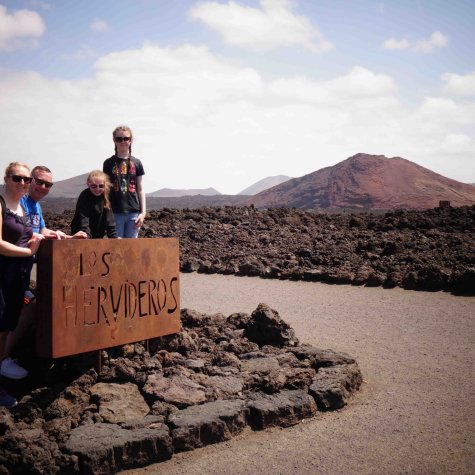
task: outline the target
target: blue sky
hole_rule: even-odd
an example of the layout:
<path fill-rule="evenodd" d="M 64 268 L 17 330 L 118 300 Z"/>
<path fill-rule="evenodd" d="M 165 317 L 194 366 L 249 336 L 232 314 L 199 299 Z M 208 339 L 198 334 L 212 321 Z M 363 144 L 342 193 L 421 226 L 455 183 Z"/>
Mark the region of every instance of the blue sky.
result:
<path fill-rule="evenodd" d="M 475 2 L 471 0 L 438 1 L 301 0 L 167 1 L 82 1 L 0 0 L 0 167 L 13 160 L 50 166 L 57 181 L 101 167 L 103 160 L 114 152 L 110 133 L 117 124 L 129 124 L 134 133 L 134 154 L 144 162 L 146 191 L 162 188 L 215 188 L 224 193 L 236 193 L 264 177 L 283 174 L 297 177 L 334 164 L 360 152 L 402 157 L 461 182 L 475 182 L 475 100 Z"/>

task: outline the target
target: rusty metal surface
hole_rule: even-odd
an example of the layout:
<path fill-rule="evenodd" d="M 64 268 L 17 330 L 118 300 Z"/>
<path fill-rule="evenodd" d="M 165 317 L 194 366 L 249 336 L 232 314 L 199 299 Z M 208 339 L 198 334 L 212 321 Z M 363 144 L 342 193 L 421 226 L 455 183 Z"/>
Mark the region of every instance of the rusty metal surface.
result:
<path fill-rule="evenodd" d="M 116 346 L 178 332 L 180 328 L 179 281 L 179 246 L 177 238 L 155 238 L 157 239 L 47 240 L 42 242 L 38 256 L 37 279 L 38 320 L 37 349 L 39 355 L 54 358 Z"/>

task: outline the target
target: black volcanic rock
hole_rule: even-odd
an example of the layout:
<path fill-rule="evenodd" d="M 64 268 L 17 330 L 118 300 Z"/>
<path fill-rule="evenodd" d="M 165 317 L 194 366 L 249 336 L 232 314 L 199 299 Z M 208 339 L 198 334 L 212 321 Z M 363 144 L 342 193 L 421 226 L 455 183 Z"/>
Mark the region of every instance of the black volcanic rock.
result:
<path fill-rule="evenodd" d="M 275 310 L 262 303 L 252 315 L 237 313 L 226 317 L 220 314 L 208 315 L 186 309 L 181 310 L 182 332 L 150 341 L 150 353 L 139 343 L 102 351 L 102 370 L 98 373 L 92 368 L 87 354 L 64 358 L 56 362 L 53 368 L 33 373 L 29 377 L 30 390 L 23 394 L 14 393 L 20 401 L 14 409 L 0 408 L 0 473 L 43 474 L 115 473 L 122 470 L 152 464 L 172 457 L 173 453 L 227 440 L 249 426 L 257 430 L 272 426 L 286 427 L 313 416 L 321 405 L 324 410 L 342 407 L 361 384 L 362 377 L 355 361 L 347 355 L 306 345 L 298 346 L 293 330 L 283 321 Z M 259 330 L 250 332 L 263 346 L 249 340 L 243 333 L 243 328 L 253 329 L 256 318 Z M 264 338 L 260 331 L 267 331 L 272 338 Z M 272 346 L 269 340 L 276 340 L 279 346 Z"/>
<path fill-rule="evenodd" d="M 292 328 L 282 320 L 278 314 L 265 304 L 260 304 L 252 314 L 250 321 L 244 330 L 244 336 L 250 340 L 255 342 L 261 346 L 266 345 L 271 345 L 280 347 L 285 346 L 296 346 L 298 341 Z"/>
<path fill-rule="evenodd" d="M 183 272 L 219 273 L 342 284 L 381 286 L 388 288 L 398 286 L 408 289 L 432 291 L 442 290 L 475 295 L 475 206 L 455 208 L 436 208 L 424 211 L 396 210 L 384 213 L 336 214 L 321 214 L 286 208 L 259 210 L 253 207 L 234 207 L 226 206 L 194 209 L 166 209 L 151 211 L 140 233 L 140 237 L 178 237 L 180 241 L 180 265 Z M 45 218 L 49 228 L 68 230 L 72 212 L 60 214 L 45 213 Z"/>
<path fill-rule="evenodd" d="M 61 447 L 66 454 L 71 454 L 80 460 L 80 473 L 114 473 L 127 468 L 131 468 L 169 459 L 173 454 L 172 440 L 167 426 L 163 424 L 153 428 L 147 427 L 135 429 L 124 429 L 115 424 L 99 423 L 79 426 L 71 431 L 68 441 Z M 77 473 L 75 470 L 69 473 Z"/>

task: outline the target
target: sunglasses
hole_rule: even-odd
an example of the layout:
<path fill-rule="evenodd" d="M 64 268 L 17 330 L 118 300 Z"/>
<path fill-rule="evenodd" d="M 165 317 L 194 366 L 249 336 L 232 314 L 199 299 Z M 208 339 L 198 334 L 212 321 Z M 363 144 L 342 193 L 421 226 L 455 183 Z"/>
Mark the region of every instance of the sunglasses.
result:
<path fill-rule="evenodd" d="M 17 183 L 23 182 L 25 184 L 29 184 L 31 183 L 33 178 L 31 177 L 16 175 L 9 175 L 12 180 Z"/>
<path fill-rule="evenodd" d="M 40 186 L 44 186 L 49 189 L 50 188 L 53 186 L 53 183 L 41 179 L 35 178 L 34 179 L 35 183 Z"/>
<path fill-rule="evenodd" d="M 119 143 L 126 142 L 130 141 L 131 139 L 131 137 L 116 137 L 115 136 L 114 141 Z"/>
<path fill-rule="evenodd" d="M 88 184 L 88 186 L 92 189 L 104 189 L 105 187 L 105 185 L 103 184 Z"/>

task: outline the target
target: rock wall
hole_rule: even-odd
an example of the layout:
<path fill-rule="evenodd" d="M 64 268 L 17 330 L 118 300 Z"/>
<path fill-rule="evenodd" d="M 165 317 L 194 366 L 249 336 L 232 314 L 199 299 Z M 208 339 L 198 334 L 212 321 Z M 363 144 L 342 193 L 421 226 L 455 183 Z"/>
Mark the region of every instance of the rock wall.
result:
<path fill-rule="evenodd" d="M 237 207 L 225 206 L 194 209 L 165 209 L 151 211 L 140 233 L 140 237 L 180 237 L 180 268 L 184 272 L 220 273 L 282 279 L 317 281 L 326 283 L 392 287 L 398 286 L 407 289 L 432 291 L 443 290 L 461 294 L 475 295 L 475 206 L 414 211 L 400 210 L 383 214 L 317 214 L 293 209 L 279 208 L 261 211 L 251 207 Z M 72 216 L 66 212 L 61 215 L 49 214 L 45 217 L 49 227 L 67 230 Z"/>
<path fill-rule="evenodd" d="M 300 343 L 291 327 L 282 320 L 276 311 L 261 303 L 252 314 L 238 313 L 226 317 L 220 314 L 208 315 L 185 309 L 181 314 L 183 330 L 179 333 L 149 341 L 148 350 L 142 344 L 128 345 L 102 352 L 103 364 L 100 373 L 91 368 L 86 354 L 63 359 L 34 373 L 36 383 L 24 395 L 17 407 L 11 410 L 0 408 L 0 473 L 51 474 L 108 474 L 169 459 L 175 453 L 230 439 L 247 427 L 258 430 L 274 426 L 288 427 L 313 416 L 318 412 L 342 408 L 362 383 L 362 375 L 355 360 L 350 356 L 330 350 L 322 350 Z"/>

